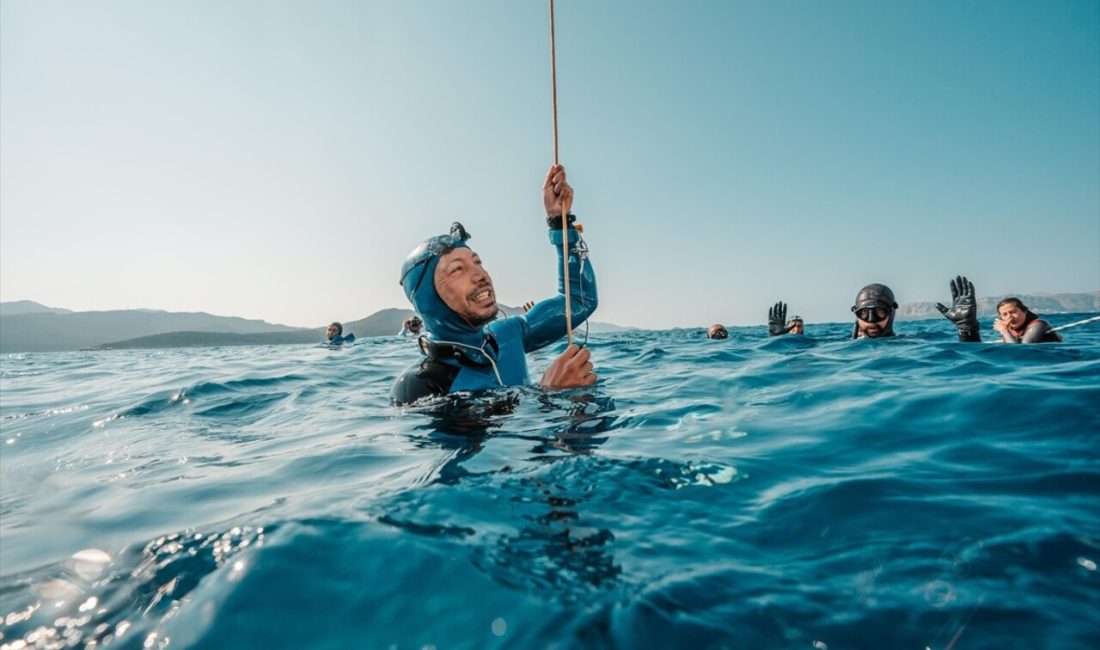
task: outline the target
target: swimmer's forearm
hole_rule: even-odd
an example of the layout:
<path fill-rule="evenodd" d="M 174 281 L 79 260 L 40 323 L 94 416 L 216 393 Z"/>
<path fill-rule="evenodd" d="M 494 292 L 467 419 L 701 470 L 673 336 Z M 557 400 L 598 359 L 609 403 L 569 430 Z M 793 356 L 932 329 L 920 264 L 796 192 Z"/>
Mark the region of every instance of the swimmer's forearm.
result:
<path fill-rule="evenodd" d="M 564 274 L 562 262 L 561 231 L 550 230 L 550 243 L 555 246 L 558 275 L 558 295 L 535 304 L 525 315 L 525 350 L 530 351 L 539 349 L 566 336 L 565 317 Z M 583 323 L 595 310 L 598 304 L 598 296 L 595 274 L 585 249 L 582 254 L 572 253 L 569 260 L 570 275 L 571 323 L 574 328 Z M 581 240 L 579 231 L 569 228 L 569 246 L 572 251 Z"/>
<path fill-rule="evenodd" d="M 575 327 L 583 323 L 595 310 L 598 305 L 598 296 L 597 285 L 593 267 L 588 257 L 588 251 L 579 231 L 571 227 L 568 229 L 569 266 L 570 304 L 572 315 L 572 326 Z M 562 234 L 560 230 L 549 230 L 549 236 L 556 253 L 556 264 L 558 275 L 558 295 L 565 297 L 562 241 Z M 561 336 L 565 336 L 563 317 Z"/>

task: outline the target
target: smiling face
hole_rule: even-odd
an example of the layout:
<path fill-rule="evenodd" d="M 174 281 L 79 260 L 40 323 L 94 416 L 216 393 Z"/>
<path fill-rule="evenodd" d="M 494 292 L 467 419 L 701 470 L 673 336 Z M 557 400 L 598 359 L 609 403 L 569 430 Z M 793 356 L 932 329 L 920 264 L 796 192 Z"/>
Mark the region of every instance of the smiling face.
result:
<path fill-rule="evenodd" d="M 1026 310 L 1014 302 L 1007 302 L 998 307 L 998 314 L 1003 322 L 1012 328 L 1017 330 L 1021 328 L 1026 320 L 1027 314 Z"/>
<path fill-rule="evenodd" d="M 435 287 L 439 296 L 447 306 L 472 326 L 479 327 L 493 320 L 497 314 L 498 310 L 491 278 L 484 268 L 478 255 L 468 248 L 457 248 L 441 257 L 435 269 L 434 276 Z"/>

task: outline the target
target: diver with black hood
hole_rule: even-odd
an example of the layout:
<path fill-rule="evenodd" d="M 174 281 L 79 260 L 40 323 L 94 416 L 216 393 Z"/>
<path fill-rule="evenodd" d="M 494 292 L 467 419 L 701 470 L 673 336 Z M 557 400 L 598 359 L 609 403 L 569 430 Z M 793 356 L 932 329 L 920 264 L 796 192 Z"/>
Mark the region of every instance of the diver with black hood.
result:
<path fill-rule="evenodd" d="M 895 337 L 893 326 L 898 306 L 893 291 L 885 284 L 873 283 L 861 288 L 850 311 L 856 316 L 851 339 Z M 950 284 L 952 299 L 951 308 L 936 302 L 937 308 L 943 316 L 953 323 L 957 329 L 960 342 L 980 342 L 980 328 L 977 318 L 977 302 L 973 283 L 963 276 L 957 276 Z M 769 311 L 769 335 L 776 336 L 792 333 L 802 333 L 801 320 L 797 315 L 791 322 L 786 321 L 787 305 L 778 301 Z"/>
<path fill-rule="evenodd" d="M 852 335 L 852 339 L 867 338 L 875 338 L 895 336 L 893 325 L 898 305 L 892 291 L 888 286 L 878 283 L 871 283 L 860 290 L 851 309 L 856 318 Z"/>
<path fill-rule="evenodd" d="M 412 251 L 402 266 L 400 285 L 429 332 L 418 339 L 423 358 L 399 375 L 391 391 L 394 405 L 407 405 L 423 397 L 529 383 L 525 353 L 542 348 L 566 336 L 561 215 L 566 213 L 568 240 L 572 327 L 580 325 L 593 313 L 598 303 L 596 282 L 586 245 L 570 211 L 574 194 L 561 165 L 551 166 L 542 189 L 550 241 L 557 251 L 558 295 L 538 303 L 524 314 L 497 320 L 499 310 L 491 277 L 466 242 L 471 237 L 461 224 L 454 223 L 449 234 L 428 238 Z M 596 382 L 587 349 L 571 345 L 548 368 L 540 384 L 556 388 L 586 385 Z"/>
<path fill-rule="evenodd" d="M 893 326 L 898 306 L 891 288 L 883 284 L 874 283 L 861 288 L 851 309 L 856 318 L 852 338 L 877 338 L 895 336 Z M 957 276 L 950 284 L 952 299 L 952 304 L 950 308 L 940 303 L 935 304 L 941 314 L 955 325 L 960 342 L 980 342 L 980 328 L 977 318 L 977 303 L 973 283 L 963 276 Z"/>

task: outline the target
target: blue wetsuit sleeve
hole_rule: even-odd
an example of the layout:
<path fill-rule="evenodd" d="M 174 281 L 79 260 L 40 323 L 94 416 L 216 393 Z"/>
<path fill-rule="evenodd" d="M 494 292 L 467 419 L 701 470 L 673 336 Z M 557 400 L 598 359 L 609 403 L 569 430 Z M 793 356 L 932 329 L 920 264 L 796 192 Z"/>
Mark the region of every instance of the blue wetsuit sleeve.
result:
<path fill-rule="evenodd" d="M 550 243 L 555 247 L 558 273 L 558 295 L 537 303 L 521 318 L 523 323 L 523 338 L 525 351 L 530 352 L 539 349 L 564 337 L 566 333 L 565 318 L 564 274 L 562 260 L 562 234 L 560 230 L 549 230 Z M 568 228 L 570 254 L 569 258 L 571 323 L 574 329 L 583 323 L 595 310 L 598 304 L 598 296 L 595 274 L 581 235 L 575 228 Z"/>

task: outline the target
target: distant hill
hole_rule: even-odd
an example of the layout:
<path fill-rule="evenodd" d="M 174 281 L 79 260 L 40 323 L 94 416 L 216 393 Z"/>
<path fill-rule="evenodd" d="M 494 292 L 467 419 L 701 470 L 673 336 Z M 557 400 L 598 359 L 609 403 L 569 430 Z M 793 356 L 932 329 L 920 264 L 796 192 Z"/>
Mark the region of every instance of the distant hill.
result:
<path fill-rule="evenodd" d="M 1015 295 L 1034 311 L 1040 314 L 1061 313 L 1085 313 L 1100 312 L 1100 291 L 1089 293 L 1029 294 L 1019 294 Z M 934 318 L 940 318 L 941 316 L 934 302 L 915 302 L 901 304 L 898 309 L 898 320 L 916 320 Z M 983 317 L 992 317 L 996 315 L 996 304 L 1006 296 L 988 296 L 978 298 L 979 315 Z"/>
<path fill-rule="evenodd" d="M 201 312 L 173 312 L 142 310 L 117 310 L 100 312 L 22 313 L 0 315 L 0 353 L 43 351 L 75 350 L 96 347 L 107 343 L 172 332 L 217 332 L 243 334 L 298 331 L 302 329 L 255 320 L 213 315 Z"/>
<path fill-rule="evenodd" d="M 49 307 L 33 301 L 25 300 L 0 302 L 0 316 L 40 313 L 54 313 L 58 314 L 67 313 L 71 313 L 71 310 Z"/>
<path fill-rule="evenodd" d="M 589 323 L 591 333 L 608 333 L 628 331 L 636 331 L 640 328 L 629 326 L 623 326 L 611 323 L 607 323 L 593 321 Z"/>
<path fill-rule="evenodd" d="M 103 350 L 157 348 L 200 347 L 318 343 L 323 342 L 325 336 L 323 330 L 308 330 L 304 329 L 284 332 L 270 332 L 246 334 L 219 332 L 175 332 L 159 334 L 99 345 L 92 349 Z"/>
<path fill-rule="evenodd" d="M 322 341 L 326 323 L 314 329 L 292 327 L 258 320 L 214 315 L 203 312 L 172 312 L 142 309 L 75 312 L 65 309 L 53 308 L 28 300 L 0 302 L 0 353 L 57 351 L 91 349 L 115 349 L 232 345 L 308 343 Z M 404 320 L 415 313 L 408 309 L 386 308 L 359 320 L 344 323 L 344 331 L 360 338 L 397 335 Z M 627 328 L 605 323 L 590 323 L 592 333 L 619 331 Z M 522 313 L 522 308 L 501 305 L 502 312 L 509 316 Z"/>
<path fill-rule="evenodd" d="M 359 338 L 379 336 L 391 336 L 396 335 L 400 332 L 404 319 L 412 316 L 414 312 L 406 309 L 386 308 L 359 320 L 343 323 L 344 334 L 353 333 Z"/>

